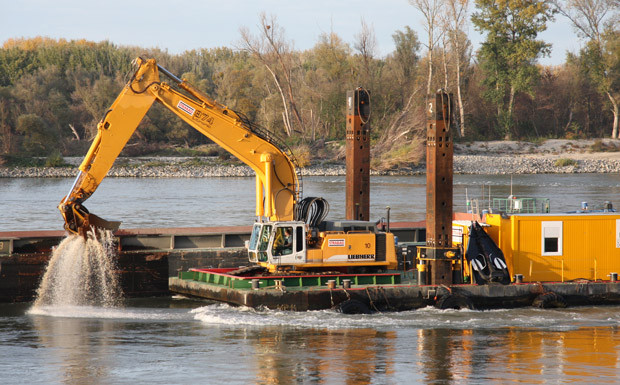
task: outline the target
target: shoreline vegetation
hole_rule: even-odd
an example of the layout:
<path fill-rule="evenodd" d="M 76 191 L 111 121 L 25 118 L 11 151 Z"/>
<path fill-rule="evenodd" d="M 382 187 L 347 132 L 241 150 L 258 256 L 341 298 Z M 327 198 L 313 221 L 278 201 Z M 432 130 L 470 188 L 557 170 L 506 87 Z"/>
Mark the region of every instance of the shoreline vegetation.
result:
<path fill-rule="evenodd" d="M 566 140 L 554 139 L 538 143 L 510 141 L 499 141 L 460 143 L 455 143 L 454 166 L 454 174 L 489 174 L 493 175 L 565 173 L 620 173 L 620 140 L 607 139 L 587 140 Z M 156 156 L 152 157 L 119 157 L 107 177 L 160 178 L 246 177 L 254 176 L 254 172 L 247 166 L 236 160 L 221 158 L 217 156 L 199 156 L 187 157 Z M 0 165 L 0 178 L 37 178 L 74 177 L 82 158 L 78 157 L 61 158 L 61 166 L 53 167 L 37 167 Z M 302 176 L 345 176 L 345 161 L 340 157 L 326 160 L 314 161 L 301 169 Z M 371 168 L 371 175 L 418 175 L 426 173 L 424 162 L 417 164 L 400 164 L 387 169 Z"/>

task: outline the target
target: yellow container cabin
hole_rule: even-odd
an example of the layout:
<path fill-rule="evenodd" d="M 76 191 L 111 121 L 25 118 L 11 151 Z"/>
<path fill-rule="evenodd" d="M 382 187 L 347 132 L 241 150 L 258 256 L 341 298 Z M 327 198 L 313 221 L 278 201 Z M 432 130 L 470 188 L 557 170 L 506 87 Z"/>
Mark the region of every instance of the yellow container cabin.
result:
<path fill-rule="evenodd" d="M 509 271 L 513 279 L 515 274 L 523 275 L 523 282 L 589 280 L 608 280 L 611 272 L 620 272 L 620 213 L 610 212 L 596 212 L 594 213 L 554 214 L 515 214 L 503 217 L 499 214 L 487 214 L 485 220 L 489 226 L 484 228 L 504 254 Z"/>

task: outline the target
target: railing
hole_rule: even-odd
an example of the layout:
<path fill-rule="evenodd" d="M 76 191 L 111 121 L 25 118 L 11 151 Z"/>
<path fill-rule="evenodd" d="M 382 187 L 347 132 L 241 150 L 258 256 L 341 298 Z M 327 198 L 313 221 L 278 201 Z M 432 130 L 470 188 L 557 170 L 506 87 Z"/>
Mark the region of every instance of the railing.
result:
<path fill-rule="evenodd" d="M 352 285 L 393 285 L 401 283 L 401 273 L 354 274 L 345 274 L 325 275 L 313 274 L 309 273 L 305 275 L 271 276 L 255 276 L 245 277 L 228 275 L 228 273 L 237 269 L 231 268 L 222 269 L 215 268 L 213 269 L 191 269 L 188 271 L 181 271 L 178 275 L 178 279 L 196 281 L 215 285 L 219 285 L 235 289 L 248 289 L 252 288 L 252 280 L 259 279 L 258 288 L 273 288 L 279 285 L 289 288 L 320 287 L 327 285 L 329 280 L 334 280 L 337 287 L 340 287 L 345 279 L 349 280 Z"/>
<path fill-rule="evenodd" d="M 518 198 L 515 197 L 511 198 L 493 198 L 491 210 L 509 213 L 550 213 L 550 203 L 548 198 Z"/>

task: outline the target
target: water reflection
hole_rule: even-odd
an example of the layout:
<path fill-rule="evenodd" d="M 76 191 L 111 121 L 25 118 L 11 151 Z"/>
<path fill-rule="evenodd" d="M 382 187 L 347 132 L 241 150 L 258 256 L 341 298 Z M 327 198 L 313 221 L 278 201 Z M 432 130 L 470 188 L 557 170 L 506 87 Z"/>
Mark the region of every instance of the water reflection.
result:
<path fill-rule="evenodd" d="M 417 351 L 420 355 L 416 365 L 420 371 L 424 373 L 424 381 L 428 383 L 441 383 L 488 382 L 492 379 L 508 382 L 522 382 L 532 384 L 566 382 L 589 383 L 617 383 L 620 366 L 619 351 L 620 334 L 617 328 L 583 328 L 566 331 L 525 330 L 518 328 L 507 328 L 498 330 L 470 330 L 434 329 L 418 330 L 417 335 Z"/>
<path fill-rule="evenodd" d="M 25 316 L 9 316 L 0 309 L 0 338 L 3 348 L 0 354 L 12 359 L 0 360 L 0 367 L 13 376 L 20 373 L 18 369 L 28 367 L 38 383 L 178 383 L 187 382 L 244 384 L 248 383 L 271 384 L 309 383 L 322 384 L 376 384 L 425 383 L 432 384 L 499 383 L 520 382 L 533 384 L 566 382 L 587 383 L 618 383 L 620 379 L 620 337 L 619 308 L 583 308 L 564 311 L 521 310 L 513 312 L 456 312 L 424 311 L 364 316 L 348 316 L 325 312 L 304 313 L 259 311 L 209 305 L 210 322 L 195 319 L 196 313 L 183 308 L 155 307 L 144 308 L 90 309 L 81 318 L 32 314 Z M 505 324 L 507 317 L 515 317 L 515 326 L 491 328 L 491 324 Z M 31 349 L 29 354 L 23 354 L 20 346 Z M 7 383 L 0 372 L 0 383 Z M 2 366 L 2 360 L 12 366 Z"/>
<path fill-rule="evenodd" d="M 38 316 L 32 317 L 33 325 L 37 332 L 40 344 L 50 356 L 46 359 L 47 367 L 42 370 L 55 373 L 51 374 L 50 378 L 56 378 L 64 384 L 76 384 L 109 382 L 108 373 L 113 365 L 109 360 L 113 357 L 110 350 L 110 341 L 105 338 L 97 338 L 97 335 L 108 333 L 116 329 L 113 323 L 104 321 Z"/>
<path fill-rule="evenodd" d="M 394 371 L 394 342 L 396 331 L 380 331 L 366 328 L 362 329 L 321 330 L 268 329 L 260 331 L 257 336 L 251 338 L 255 345 L 256 352 L 254 368 L 257 382 L 267 384 L 288 384 L 297 382 L 357 384 L 366 384 L 382 382 L 391 377 Z"/>
<path fill-rule="evenodd" d="M 533 384 L 563 382 L 596 383 L 617 383 L 620 366 L 619 351 L 620 334 L 617 328 L 587 328 L 565 331 L 524 330 L 517 328 L 490 330 L 418 329 L 412 333 L 406 332 L 408 343 L 404 343 L 402 331 L 379 331 L 371 329 L 313 330 L 268 329 L 261 329 L 257 335 L 246 335 L 253 343 L 255 349 L 253 371 L 259 384 L 285 384 L 298 382 L 359 384 L 382 383 L 438 383 L 447 384 L 505 382 L 523 382 Z"/>

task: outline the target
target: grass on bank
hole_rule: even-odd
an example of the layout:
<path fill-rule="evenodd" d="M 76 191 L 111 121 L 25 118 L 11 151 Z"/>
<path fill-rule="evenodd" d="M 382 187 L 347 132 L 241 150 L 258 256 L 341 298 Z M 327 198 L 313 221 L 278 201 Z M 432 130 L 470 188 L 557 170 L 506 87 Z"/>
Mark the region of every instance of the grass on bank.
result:
<path fill-rule="evenodd" d="M 371 157 L 371 169 L 380 171 L 392 169 L 404 166 L 410 166 L 423 162 L 426 154 L 423 138 L 416 137 L 410 140 L 398 143 L 385 150 L 378 149 L 374 151 Z"/>
<path fill-rule="evenodd" d="M 560 158 L 556 160 L 554 164 L 557 167 L 564 167 L 573 166 L 577 165 L 577 161 L 573 159 L 567 158 Z"/>
<path fill-rule="evenodd" d="M 602 139 L 597 139 L 589 148 L 590 152 L 615 152 L 619 150 L 619 149 L 615 144 L 611 143 L 606 143 L 601 140 Z"/>
<path fill-rule="evenodd" d="M 0 167 L 70 167 L 71 165 L 66 162 L 64 158 L 58 151 L 46 157 L 34 157 L 14 155 L 0 155 Z"/>

